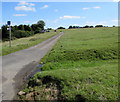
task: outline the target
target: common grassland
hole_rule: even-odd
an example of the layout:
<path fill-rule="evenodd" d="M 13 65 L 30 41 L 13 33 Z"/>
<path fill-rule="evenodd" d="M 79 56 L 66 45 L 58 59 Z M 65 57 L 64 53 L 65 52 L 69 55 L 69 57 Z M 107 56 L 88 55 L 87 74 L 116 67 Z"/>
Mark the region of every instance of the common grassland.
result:
<path fill-rule="evenodd" d="M 2 55 L 6 55 L 17 51 L 22 50 L 29 47 L 33 46 L 49 38 L 57 34 L 57 33 L 52 31 L 52 32 L 43 33 L 39 34 L 35 34 L 34 36 L 23 38 L 18 39 L 14 40 L 12 40 L 12 45 L 13 46 L 9 47 L 9 41 L 1 42 L 0 43 L 0 50 L 1 48 L 0 57 Z"/>
<path fill-rule="evenodd" d="M 72 100 L 81 101 L 79 100 L 88 102 L 86 101 L 92 100 L 92 102 L 96 100 L 105 100 L 110 101 L 117 100 L 118 98 L 118 28 L 93 28 L 89 29 L 74 29 L 66 30 L 65 29 L 64 34 L 61 38 L 53 48 L 39 63 L 43 64 L 42 71 L 35 74 L 33 78 L 32 77 L 24 90 L 23 91 L 27 94 L 19 96 L 21 99 L 26 100 L 32 99 L 35 100 L 65 100 L 74 101 Z"/>

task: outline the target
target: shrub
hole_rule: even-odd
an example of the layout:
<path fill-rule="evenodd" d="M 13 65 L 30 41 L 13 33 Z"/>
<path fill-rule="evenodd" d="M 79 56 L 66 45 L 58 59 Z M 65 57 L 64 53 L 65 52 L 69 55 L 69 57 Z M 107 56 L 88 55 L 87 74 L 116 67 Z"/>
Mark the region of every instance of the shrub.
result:
<path fill-rule="evenodd" d="M 34 33 L 35 34 L 40 33 L 40 31 L 39 30 L 35 30 Z"/>
<path fill-rule="evenodd" d="M 97 25 L 94 27 L 103 27 L 103 25 Z"/>
<path fill-rule="evenodd" d="M 34 32 L 28 31 L 16 30 L 18 31 L 13 32 L 13 36 L 17 38 L 28 37 L 34 34 L 32 33 Z"/>
<path fill-rule="evenodd" d="M 59 27 L 56 29 L 66 29 L 63 27 Z"/>
<path fill-rule="evenodd" d="M 2 38 L 3 39 L 8 39 L 9 37 L 9 31 L 7 30 L 8 26 L 7 25 L 3 25 L 2 28 L 2 32 L 1 30 L 2 36 L 1 34 Z"/>

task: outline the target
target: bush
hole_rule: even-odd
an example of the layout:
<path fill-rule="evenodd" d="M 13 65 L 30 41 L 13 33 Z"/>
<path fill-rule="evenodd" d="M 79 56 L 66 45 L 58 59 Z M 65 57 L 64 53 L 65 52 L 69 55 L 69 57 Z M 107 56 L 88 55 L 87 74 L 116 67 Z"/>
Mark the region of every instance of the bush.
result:
<path fill-rule="evenodd" d="M 40 31 L 39 30 L 35 30 L 34 33 L 35 34 L 40 33 Z"/>
<path fill-rule="evenodd" d="M 66 29 L 63 27 L 59 27 L 56 29 Z"/>
<path fill-rule="evenodd" d="M 7 30 L 8 26 L 7 25 L 3 25 L 2 28 L 2 32 L 1 30 L 2 36 L 1 34 L 2 38 L 3 39 L 8 39 L 9 37 L 9 31 Z"/>
<path fill-rule="evenodd" d="M 103 27 L 103 25 L 97 25 L 94 27 Z"/>
<path fill-rule="evenodd" d="M 28 37 L 34 34 L 32 33 L 34 32 L 28 31 L 16 30 L 18 31 L 13 32 L 13 36 L 17 38 Z"/>

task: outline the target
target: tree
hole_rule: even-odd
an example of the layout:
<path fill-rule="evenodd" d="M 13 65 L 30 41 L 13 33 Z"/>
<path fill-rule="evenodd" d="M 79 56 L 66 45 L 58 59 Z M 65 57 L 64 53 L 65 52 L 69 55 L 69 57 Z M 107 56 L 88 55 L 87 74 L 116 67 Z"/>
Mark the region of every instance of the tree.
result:
<path fill-rule="evenodd" d="M 32 24 L 31 27 L 34 32 L 34 34 L 40 33 L 42 30 L 42 28 L 37 25 L 39 24 Z"/>
<path fill-rule="evenodd" d="M 82 28 L 89 28 L 89 26 L 87 25 Z"/>
<path fill-rule="evenodd" d="M 36 23 L 38 24 L 32 24 L 31 27 L 34 32 L 34 34 L 39 33 L 40 33 L 44 30 L 45 22 L 42 20 L 41 20 Z"/>
<path fill-rule="evenodd" d="M 31 27 L 34 32 L 37 28 L 37 24 L 32 24 Z"/>
<path fill-rule="evenodd" d="M 91 28 L 93 28 L 93 26 L 88 26 Z"/>
<path fill-rule="evenodd" d="M 2 29 L 0 29 L 0 40 L 2 40 Z"/>
<path fill-rule="evenodd" d="M 29 25 L 24 25 L 22 24 L 18 26 L 17 25 L 13 26 L 11 26 L 12 38 L 13 38 L 17 37 L 15 38 L 27 37 L 37 33 L 41 33 L 45 31 L 44 30 L 45 22 L 42 20 L 41 20 L 36 23 L 38 24 L 32 24 L 31 26 Z M 0 30 L 1 31 L 2 31 L 1 35 L 0 36 L 2 36 L 3 39 L 6 40 L 9 38 L 9 31 L 7 30 L 8 26 L 7 25 L 3 25 Z"/>
<path fill-rule="evenodd" d="M 41 33 L 42 32 L 42 28 L 38 27 L 37 28 L 34 32 L 34 34 Z"/>
<path fill-rule="evenodd" d="M 9 31 L 7 30 L 8 26 L 7 25 L 3 25 L 2 28 L 2 37 L 3 39 L 8 38 L 9 38 Z"/>
<path fill-rule="evenodd" d="M 24 25 L 24 30 L 27 31 L 31 31 L 32 30 L 30 26 L 28 25 Z"/>
<path fill-rule="evenodd" d="M 13 28 L 14 30 L 18 30 L 18 26 L 16 24 Z"/>
<path fill-rule="evenodd" d="M 52 30 L 52 28 L 47 28 L 47 30 Z"/>
<path fill-rule="evenodd" d="M 68 29 L 72 29 L 74 27 L 70 26 L 69 27 Z"/>
<path fill-rule="evenodd" d="M 76 27 L 77 26 L 73 26 L 74 30 Z"/>
<path fill-rule="evenodd" d="M 16 30 L 13 34 L 13 36 L 17 38 L 28 37 L 32 35 L 33 35 L 32 31 L 28 31 Z"/>
<path fill-rule="evenodd" d="M 78 26 L 76 26 L 76 28 L 81 28 Z"/>
<path fill-rule="evenodd" d="M 97 25 L 94 27 L 103 27 L 103 25 Z"/>
<path fill-rule="evenodd" d="M 24 24 L 23 26 L 22 24 L 18 26 L 18 30 L 24 30 Z"/>
<path fill-rule="evenodd" d="M 63 27 L 59 27 L 56 29 L 66 29 Z"/>
<path fill-rule="evenodd" d="M 42 20 L 41 20 L 37 22 L 38 27 L 42 28 L 42 30 L 44 30 L 45 22 Z"/>

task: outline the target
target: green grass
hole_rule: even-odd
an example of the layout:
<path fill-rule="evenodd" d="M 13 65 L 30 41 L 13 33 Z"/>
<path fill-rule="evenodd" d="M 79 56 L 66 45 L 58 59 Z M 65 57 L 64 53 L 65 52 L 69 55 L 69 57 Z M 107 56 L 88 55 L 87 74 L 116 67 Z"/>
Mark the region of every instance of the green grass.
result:
<path fill-rule="evenodd" d="M 50 33 L 37 34 L 33 36 L 30 37 L 17 39 L 12 41 L 12 47 L 9 47 L 9 42 L 8 41 L 2 42 L 0 42 L 0 49 L 2 49 L 0 53 L 0 55 L 6 55 L 17 51 L 22 50 L 35 45 L 38 44 L 43 41 L 57 34 L 58 33 L 52 32 L 48 32 Z"/>
<path fill-rule="evenodd" d="M 71 65 L 75 65 L 76 66 L 72 67 L 64 68 L 64 66 L 63 64 L 63 68 L 62 68 L 55 70 L 43 71 L 42 73 L 38 73 L 35 77 L 37 77 L 37 79 L 41 79 L 47 76 L 51 76 L 51 78 L 59 80 L 62 84 L 61 84 L 63 88 L 61 90 L 62 93 L 60 94 L 66 99 L 70 100 L 74 100 L 76 95 L 82 95 L 85 99 L 92 100 L 116 100 L 118 96 L 118 85 L 117 87 L 118 81 L 118 74 L 117 63 L 116 59 L 115 61 L 110 60 L 112 61 L 106 61 L 102 63 L 96 62 L 95 62 L 96 64 L 93 68 L 93 66 L 88 67 L 84 66 L 85 67 L 79 65 L 77 62 Z M 91 65 L 91 62 L 87 63 L 88 64 L 84 63 L 86 65 Z M 69 64 L 71 63 L 67 63 Z M 98 63 L 98 67 L 97 65 Z"/>
<path fill-rule="evenodd" d="M 32 98 L 34 97 L 35 100 L 72 100 L 70 101 L 77 100 L 83 100 L 87 102 L 89 100 L 95 101 L 96 100 L 117 100 L 118 98 L 118 44 L 118 28 L 93 28 L 89 29 L 77 29 L 65 30 L 64 33 L 65 33 L 49 53 L 39 62 L 45 65 L 42 67 L 42 71 L 41 73 L 37 73 L 29 82 L 26 88 L 28 90 L 30 90 L 25 94 L 28 94 L 34 92 L 35 94 Z M 23 95 L 24 96 L 23 100 L 27 98 Z"/>
<path fill-rule="evenodd" d="M 46 55 L 44 62 L 47 61 L 47 62 L 55 60 L 54 61 L 72 60 L 78 60 L 82 59 L 86 60 L 90 59 L 91 60 L 98 58 L 96 59 L 112 59 L 117 57 L 118 45 L 118 29 L 116 28 L 92 28 L 94 29 L 89 29 L 71 30 L 65 31 L 65 35 L 61 38 L 56 45 L 48 55 L 47 57 Z"/>

